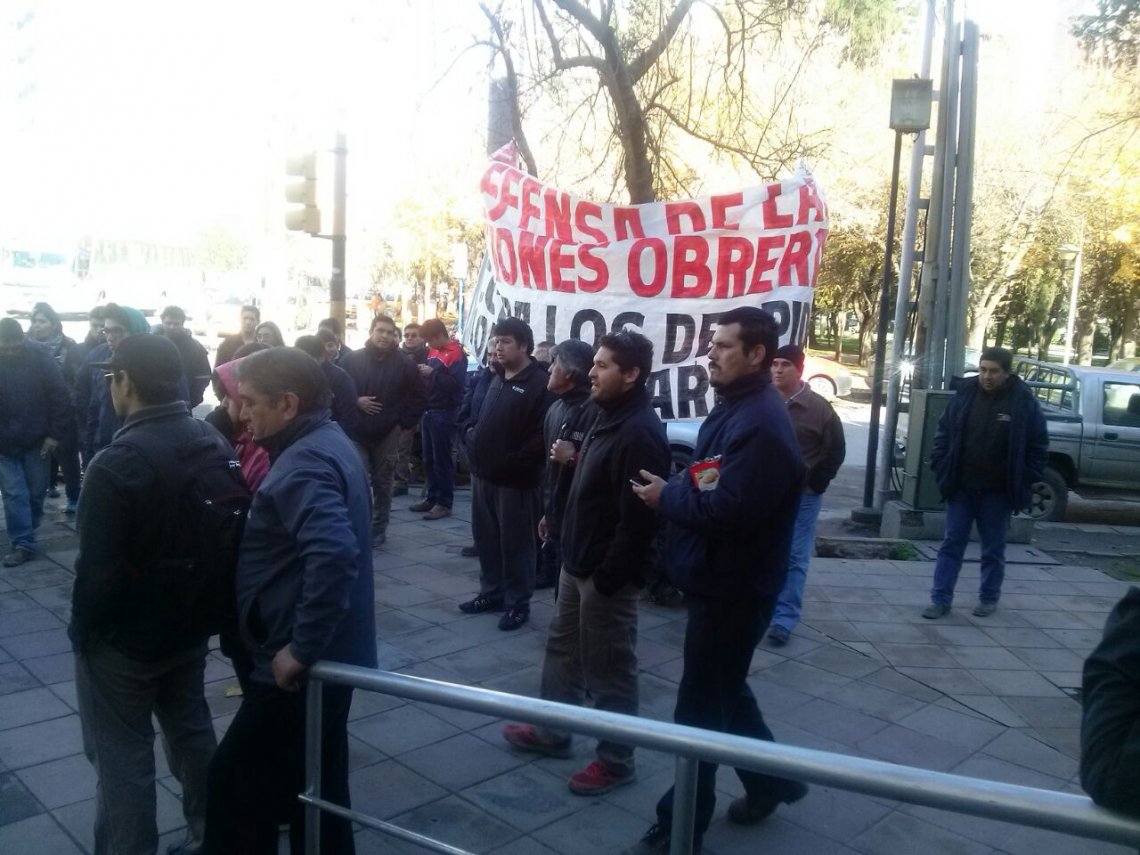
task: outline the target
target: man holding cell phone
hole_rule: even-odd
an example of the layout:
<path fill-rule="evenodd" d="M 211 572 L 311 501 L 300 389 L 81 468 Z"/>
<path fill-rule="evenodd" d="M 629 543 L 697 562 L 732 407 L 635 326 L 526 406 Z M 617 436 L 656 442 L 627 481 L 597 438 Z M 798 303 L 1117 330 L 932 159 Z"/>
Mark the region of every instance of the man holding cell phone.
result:
<path fill-rule="evenodd" d="M 639 333 L 624 331 L 602 337 L 589 374 L 592 400 L 600 410 L 573 460 L 573 474 L 561 528 L 562 565 L 556 611 L 549 628 L 540 694 L 545 699 L 583 705 L 588 690 L 595 708 L 636 715 L 638 711 L 638 670 L 636 652 L 638 597 L 656 528 L 655 513 L 636 497 L 631 482 L 642 479 L 641 472 L 667 474 L 670 457 L 664 426 L 653 411 L 646 383 L 652 366 L 653 344 Z M 600 739 L 595 761 L 568 779 L 569 790 L 580 795 L 598 795 L 635 780 L 633 747 Z M 522 750 L 562 757 L 570 756 L 571 735 L 525 724 L 508 724 L 504 729 L 504 739 Z"/>

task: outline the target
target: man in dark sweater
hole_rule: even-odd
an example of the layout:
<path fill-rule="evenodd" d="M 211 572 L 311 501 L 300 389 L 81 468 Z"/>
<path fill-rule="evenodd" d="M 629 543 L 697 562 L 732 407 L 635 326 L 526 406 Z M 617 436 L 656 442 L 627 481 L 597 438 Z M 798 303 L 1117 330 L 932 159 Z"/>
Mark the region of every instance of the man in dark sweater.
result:
<path fill-rule="evenodd" d="M 342 365 L 354 382 L 358 396 L 358 408 L 362 414 L 352 434 L 370 475 L 374 499 L 373 542 L 378 546 L 384 543 L 390 514 L 398 439 L 402 430 L 417 424 L 423 409 L 423 387 L 415 365 L 398 351 L 398 335 L 394 321 L 385 316 L 373 318 L 368 341 L 360 350 L 349 352 Z"/>
<path fill-rule="evenodd" d="M 700 429 L 692 464 L 665 482 L 650 471 L 641 473 L 648 485 L 633 489 L 670 524 L 666 554 L 667 570 L 672 582 L 684 592 L 688 614 L 683 668 L 673 720 L 677 723 L 771 741 L 772 737 L 746 679 L 754 651 L 771 618 L 785 578 L 787 557 L 804 474 L 802 459 L 785 406 L 771 382 L 770 365 L 778 345 L 777 325 L 771 314 L 756 307 L 742 307 L 722 314 L 709 350 L 710 383 L 718 393 L 718 402 Z M 803 783 L 751 771 L 736 770 L 747 795 L 731 803 L 728 814 L 731 821 L 747 825 L 764 819 L 780 805 L 801 799 L 807 790 Z M 699 852 L 715 806 L 716 764 L 701 762 L 698 772 L 693 852 Z M 658 821 L 629 853 L 670 853 L 673 792 L 671 788 L 657 804 Z"/>
<path fill-rule="evenodd" d="M 991 346 L 981 353 L 977 381 L 963 380 L 939 421 L 931 452 L 931 462 L 946 506 L 945 534 L 935 566 L 930 605 L 922 613 L 923 618 L 938 619 L 949 613 L 971 527 L 976 521 L 981 541 L 981 585 L 973 616 L 986 617 L 996 610 L 1004 574 L 1004 553 L 1010 513 L 1029 508 L 1032 493 L 1031 485 L 1040 478 L 1046 464 L 1048 445 L 1047 427 L 1036 398 L 1022 380 L 1011 373 L 1012 355 L 1008 350 Z"/>
<path fill-rule="evenodd" d="M 547 412 L 544 422 L 544 445 L 550 455 L 545 468 L 543 488 L 543 515 L 539 522 L 538 532 L 541 542 L 535 588 L 548 588 L 556 585 L 562 561 L 560 541 L 563 516 L 575 468 L 573 464 L 589 426 L 598 411 L 590 403 L 590 372 L 593 366 L 594 350 L 589 345 L 578 340 L 567 340 L 553 348 L 548 391 L 556 397 Z"/>
<path fill-rule="evenodd" d="M 191 336 L 191 331 L 185 328 L 186 314 L 181 307 L 172 305 L 164 308 L 160 317 L 161 323 L 159 333 L 173 342 L 178 349 L 182 361 L 184 378 L 189 395 L 188 404 L 192 410 L 203 402 L 205 388 L 209 385 L 211 374 L 208 354 L 205 348 Z"/>
<path fill-rule="evenodd" d="M 545 452 L 543 445 L 543 421 L 549 402 L 547 373 L 530 357 L 534 345 L 532 329 L 517 317 L 500 320 L 491 331 L 495 337 L 498 368 L 465 439 L 473 468 L 472 523 L 480 564 L 480 593 L 458 607 L 467 614 L 505 610 L 498 627 L 509 632 L 526 624 L 535 583 L 536 533 L 540 507 L 540 488 Z"/>
<path fill-rule="evenodd" d="M 653 344 L 639 333 L 624 331 L 602 337 L 590 371 L 591 397 L 599 409 L 576 454 L 562 529 L 563 568 L 556 611 L 550 625 L 542 676 L 542 698 L 583 705 L 589 692 L 594 708 L 634 715 L 638 713 L 638 671 L 636 650 L 638 593 L 644 582 L 644 568 L 656 530 L 656 514 L 635 496 L 631 484 L 645 470 L 661 476 L 668 473 L 670 454 L 664 426 L 654 412 L 646 386 L 652 366 Z M 569 790 L 580 795 L 598 795 L 635 780 L 633 746 L 600 739 L 597 748 L 597 760 L 569 778 Z M 567 756 L 571 735 L 527 724 L 509 724 L 504 729 L 505 740 L 526 751 Z"/>

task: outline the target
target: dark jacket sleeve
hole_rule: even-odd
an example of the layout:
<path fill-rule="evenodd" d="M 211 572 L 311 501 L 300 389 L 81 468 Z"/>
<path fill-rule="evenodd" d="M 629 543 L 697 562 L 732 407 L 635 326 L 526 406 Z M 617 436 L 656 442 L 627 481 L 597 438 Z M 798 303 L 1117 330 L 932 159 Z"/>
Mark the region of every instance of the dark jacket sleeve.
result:
<path fill-rule="evenodd" d="M 129 523 L 132 516 L 130 504 L 112 469 L 97 459 L 87 466 L 77 517 L 77 527 L 80 548 L 76 558 L 69 635 L 75 650 L 83 653 L 97 637 L 113 623 L 126 581 L 125 565 L 132 532 Z"/>
<path fill-rule="evenodd" d="M 90 358 L 83 363 L 78 372 L 72 395 L 75 417 L 78 429 L 80 446 L 85 458 L 89 457 L 95 427 L 91 424 L 90 411 L 91 399 L 93 395 L 92 384 L 92 376 L 94 372 Z"/>
<path fill-rule="evenodd" d="M 1027 435 L 1026 464 L 1026 483 L 1030 485 L 1040 480 L 1047 464 L 1049 444 L 1047 422 L 1035 397 L 1029 400 L 1029 423 Z"/>
<path fill-rule="evenodd" d="M 195 340 L 190 339 L 185 351 L 187 358 L 184 371 L 187 382 L 189 395 L 189 402 L 192 409 L 202 403 L 204 396 L 204 391 L 210 381 L 211 371 L 208 354 L 205 348 Z"/>
<path fill-rule="evenodd" d="M 357 404 L 358 397 L 355 383 L 351 375 L 342 369 L 333 366 L 340 373 L 333 373 L 337 380 L 336 386 L 333 390 L 333 418 L 351 438 L 360 416 L 360 411 Z"/>
<path fill-rule="evenodd" d="M 73 411 L 69 393 L 59 366 L 53 358 L 45 352 L 43 356 L 43 372 L 45 379 L 45 387 L 44 392 L 48 415 L 46 427 L 46 436 L 59 441 L 65 437 L 72 422 Z"/>
<path fill-rule="evenodd" d="M 1140 816 L 1140 588 L 1133 587 L 1114 609 L 1107 621 L 1102 641 L 1084 663 L 1082 687 L 1083 709 L 1081 732 L 1081 785 L 1097 804 L 1116 810 Z"/>
<path fill-rule="evenodd" d="M 775 513 L 793 485 L 798 490 L 803 471 L 795 456 L 774 451 L 777 443 L 758 426 L 753 426 L 732 437 L 722 454 L 717 489 L 701 492 L 693 488 L 688 469 L 681 471 L 667 483 L 660 496 L 659 507 L 662 516 L 705 535 L 750 537 L 755 529 L 756 519 L 767 517 Z"/>
<path fill-rule="evenodd" d="M 836 475 L 845 458 L 846 447 L 842 421 L 832 408 L 824 427 L 826 453 L 807 475 L 807 485 L 814 493 L 822 494 Z"/>
<path fill-rule="evenodd" d="M 426 399 L 425 394 L 425 385 L 416 365 L 410 358 L 405 358 L 403 382 L 403 413 L 399 423 L 400 427 L 406 430 L 415 427 L 419 422 L 424 411 Z"/>
<path fill-rule="evenodd" d="M 638 430 L 624 445 L 617 470 L 619 477 L 618 521 L 608 549 L 600 565 L 594 574 L 594 585 L 600 593 L 610 596 L 620 590 L 633 578 L 637 577 L 649 554 L 651 543 L 657 532 L 657 514 L 637 496 L 628 482 L 632 478 L 639 478 L 639 472 L 643 469 L 661 477 L 668 476 L 670 458 L 668 446 L 663 436 L 655 436 L 644 430 Z"/>
<path fill-rule="evenodd" d="M 304 486 L 293 495 L 283 496 L 276 504 L 285 530 L 293 532 L 303 567 L 300 594 L 296 603 L 292 637 L 290 645 L 292 655 L 303 664 L 310 665 L 320 659 L 349 609 L 349 598 L 357 576 L 358 547 L 344 493 L 335 472 L 327 467 L 314 466 L 297 473 L 292 482 Z"/>

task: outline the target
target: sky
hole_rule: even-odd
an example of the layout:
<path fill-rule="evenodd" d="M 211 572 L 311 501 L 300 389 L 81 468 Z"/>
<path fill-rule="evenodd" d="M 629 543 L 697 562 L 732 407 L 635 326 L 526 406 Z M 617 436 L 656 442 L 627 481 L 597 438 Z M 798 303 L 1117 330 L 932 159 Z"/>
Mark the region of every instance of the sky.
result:
<path fill-rule="evenodd" d="M 183 242 L 207 225 L 220 224 L 249 234 L 280 233 L 285 156 L 313 147 L 328 148 L 338 127 L 349 136 L 349 213 L 380 215 L 408 193 L 452 196 L 477 211 L 476 185 L 483 165 L 487 49 L 470 47 L 486 29 L 475 0 L 330 0 L 321 4 L 259 0 L 201 0 L 190 5 L 126 0 L 0 0 L 0 106 L 11 120 L 0 121 L 0 160 L 7 203 L 0 212 L 0 233 L 107 232 Z M 1028 94 L 1036 86 L 1042 99 L 1048 46 L 1063 30 L 1058 21 L 1082 0 L 975 0 L 963 6 L 985 32 L 999 35 L 1022 57 Z"/>

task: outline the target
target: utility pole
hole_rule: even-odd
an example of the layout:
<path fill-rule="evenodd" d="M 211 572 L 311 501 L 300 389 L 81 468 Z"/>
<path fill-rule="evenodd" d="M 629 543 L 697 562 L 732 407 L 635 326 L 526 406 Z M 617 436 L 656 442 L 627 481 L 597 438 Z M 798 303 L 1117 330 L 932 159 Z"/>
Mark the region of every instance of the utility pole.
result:
<path fill-rule="evenodd" d="M 332 246 L 332 270 L 330 280 L 330 315 L 337 320 L 341 330 L 345 330 L 345 312 L 346 290 L 345 268 L 346 260 L 346 166 L 347 148 L 346 137 L 343 132 L 337 132 L 334 150 L 334 194 L 333 227 L 331 236 Z"/>

